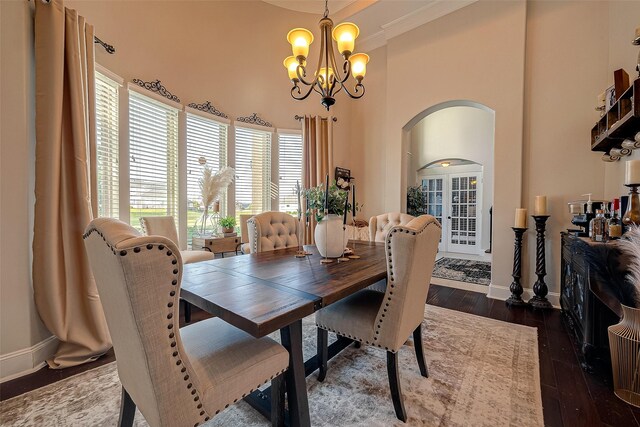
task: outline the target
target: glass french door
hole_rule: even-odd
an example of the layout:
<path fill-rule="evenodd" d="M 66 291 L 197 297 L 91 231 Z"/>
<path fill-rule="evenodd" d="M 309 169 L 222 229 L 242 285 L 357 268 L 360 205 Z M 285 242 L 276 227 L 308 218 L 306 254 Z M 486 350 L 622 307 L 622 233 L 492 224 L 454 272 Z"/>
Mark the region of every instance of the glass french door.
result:
<path fill-rule="evenodd" d="M 449 174 L 449 195 L 450 207 L 448 219 L 447 247 L 447 251 L 452 252 L 475 254 L 479 252 L 481 242 L 480 238 L 481 210 L 481 196 L 480 194 L 482 174 L 478 172 L 474 173 L 456 174 Z"/>
<path fill-rule="evenodd" d="M 440 239 L 439 250 L 446 251 L 446 237 L 447 235 L 445 231 L 446 223 L 446 208 L 447 190 L 446 192 L 447 181 L 445 175 L 438 176 L 434 175 L 422 179 L 422 187 L 425 194 L 424 199 L 426 203 L 426 213 L 435 217 L 443 227 L 442 238 Z"/>

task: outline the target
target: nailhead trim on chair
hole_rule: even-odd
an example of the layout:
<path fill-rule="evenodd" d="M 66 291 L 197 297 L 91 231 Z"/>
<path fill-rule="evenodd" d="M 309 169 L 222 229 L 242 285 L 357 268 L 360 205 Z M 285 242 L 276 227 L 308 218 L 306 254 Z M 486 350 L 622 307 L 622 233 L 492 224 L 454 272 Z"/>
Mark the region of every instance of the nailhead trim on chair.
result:
<path fill-rule="evenodd" d="M 248 395 L 253 392 L 260 388 L 263 385 L 280 375 L 287 371 L 287 368 L 284 369 L 268 378 L 254 388 L 253 388 L 248 392 L 244 394 L 242 394 L 241 398 L 237 398 L 232 401 L 228 401 L 225 405 L 223 409 L 225 409 L 229 407 L 229 405 L 234 404 L 232 403 L 237 403 L 238 400 L 243 399 Z M 222 409 L 218 409 L 220 410 L 216 410 L 215 415 L 217 415 Z"/>
<path fill-rule="evenodd" d="M 183 364 L 178 350 L 176 349 L 177 343 L 173 329 L 175 324 L 171 322 L 166 326 L 170 332 L 168 336 L 170 344 L 170 348 L 174 349 L 171 354 L 176 360 L 176 366 L 180 367 Z M 193 389 L 190 394 L 195 395 L 194 400 L 196 404 L 197 413 L 201 416 L 205 415 L 204 422 L 208 421 L 210 417 L 205 411 L 201 410 L 202 404 L 198 403 L 199 399 L 198 393 L 191 382 L 186 384 L 187 390 Z M 174 304 L 178 302 L 177 292 L 172 288 L 178 285 L 178 280 L 174 278 L 171 282 L 171 289 L 169 293 L 170 299 L 168 303 L 168 308 L 173 308 Z M 103 239 L 106 244 L 106 239 L 103 234 L 92 228 L 83 235 L 83 239 L 86 239 L 92 232 L 96 231 Z M 190 377 L 186 369 L 183 365 L 180 369 L 180 373 L 184 374 L 183 381 L 187 382 Z M 177 257 L 173 254 L 171 250 L 167 250 L 167 256 L 172 257 L 172 265 L 177 265 Z M 134 246 L 133 253 L 140 253 L 142 248 Z M 119 253 L 120 256 L 127 256 L 127 250 L 121 250 Z M 170 320 L 173 318 L 173 309 L 167 315 L 167 319 Z M 108 243 L 107 244 L 115 256 L 116 252 L 113 246 Z M 165 245 L 161 244 L 156 246 L 160 250 L 165 250 Z M 149 251 L 153 248 L 154 244 L 147 244 L 146 247 Z M 179 274 L 179 269 L 176 268 L 172 271 L 174 275 Z M 200 423 L 195 423 L 193 427 L 197 427 Z"/>

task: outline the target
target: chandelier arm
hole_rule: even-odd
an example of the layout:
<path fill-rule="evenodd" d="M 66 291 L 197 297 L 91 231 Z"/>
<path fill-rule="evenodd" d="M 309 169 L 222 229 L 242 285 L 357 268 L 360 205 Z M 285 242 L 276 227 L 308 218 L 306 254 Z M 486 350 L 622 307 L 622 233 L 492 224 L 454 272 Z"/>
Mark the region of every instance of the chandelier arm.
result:
<path fill-rule="evenodd" d="M 295 95 L 294 92 L 296 89 L 299 94 L 301 93 L 300 88 L 299 86 L 295 85 L 291 90 L 291 97 L 297 100 L 303 100 L 307 98 L 314 89 L 316 85 L 315 81 L 313 84 L 311 84 L 308 90 L 304 95 L 298 96 Z"/>
<path fill-rule="evenodd" d="M 365 87 L 361 83 L 357 83 L 354 89 L 355 89 L 353 95 L 343 84 L 342 86 L 350 98 L 354 99 L 358 99 L 362 97 L 365 93 Z"/>
<path fill-rule="evenodd" d="M 349 62 L 348 60 L 344 60 L 347 64 L 343 64 L 343 72 L 345 73 L 344 78 L 341 78 L 339 73 L 334 54 L 333 55 L 333 51 L 330 56 L 332 65 L 334 72 L 334 76 L 340 84 L 344 83 L 348 78 L 350 75 L 350 66 L 346 66 Z"/>
<path fill-rule="evenodd" d="M 299 64 L 297 65 L 296 71 L 298 78 L 301 82 L 307 86 L 311 86 L 314 82 L 313 81 L 309 82 L 304 79 L 306 75 L 306 69 L 303 65 Z"/>
<path fill-rule="evenodd" d="M 334 96 L 338 94 L 342 89 L 343 91 L 344 85 L 342 82 L 338 82 L 338 88 L 333 95 Z"/>

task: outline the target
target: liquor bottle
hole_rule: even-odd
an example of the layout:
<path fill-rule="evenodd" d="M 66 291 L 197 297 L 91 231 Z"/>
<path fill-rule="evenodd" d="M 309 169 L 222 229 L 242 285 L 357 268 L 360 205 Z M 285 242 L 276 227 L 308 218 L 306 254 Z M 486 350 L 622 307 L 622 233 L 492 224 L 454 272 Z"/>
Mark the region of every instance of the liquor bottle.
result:
<path fill-rule="evenodd" d="M 596 217 L 592 220 L 590 229 L 592 230 L 591 240 L 597 242 L 605 242 L 607 238 L 607 224 L 606 220 L 604 216 L 603 210 L 599 209 L 596 212 Z"/>
<path fill-rule="evenodd" d="M 618 216 L 619 202 L 621 201 L 618 199 L 614 199 L 613 201 L 612 216 L 608 223 L 609 238 L 614 239 L 619 239 L 622 235 L 622 223 Z"/>

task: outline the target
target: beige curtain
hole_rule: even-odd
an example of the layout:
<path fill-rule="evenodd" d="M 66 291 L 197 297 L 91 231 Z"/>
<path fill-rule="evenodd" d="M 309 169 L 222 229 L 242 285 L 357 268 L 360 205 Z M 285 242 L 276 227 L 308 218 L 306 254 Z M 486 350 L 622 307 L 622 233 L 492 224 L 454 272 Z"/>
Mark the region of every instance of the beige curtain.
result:
<path fill-rule="evenodd" d="M 326 118 L 318 116 L 313 117 L 305 116 L 303 128 L 303 187 L 307 189 L 325 182 L 327 172 L 332 181 L 334 177 L 333 152 L 333 130 L 332 125 L 333 121 L 332 117 Z M 311 217 L 309 226 L 305 228 L 303 240 L 304 244 L 314 244 L 315 218 Z"/>
<path fill-rule="evenodd" d="M 56 354 L 48 363 L 51 368 L 63 368 L 94 360 L 107 351 L 111 344 L 101 304 L 85 253 L 82 236 L 84 229 L 96 214 L 95 161 L 90 160 L 95 153 L 94 51 L 93 28 L 73 10 L 65 8 L 62 0 L 54 0 L 47 4 L 36 0 L 35 29 L 36 90 L 36 155 L 35 214 L 33 252 L 33 283 L 36 306 L 45 325 L 60 341 Z"/>

